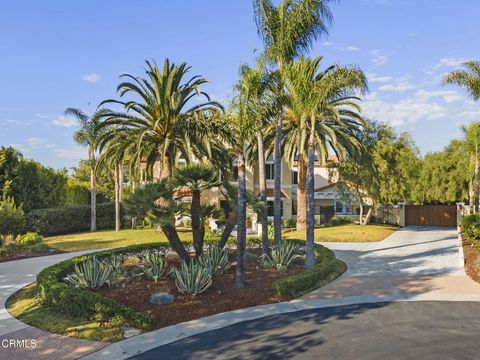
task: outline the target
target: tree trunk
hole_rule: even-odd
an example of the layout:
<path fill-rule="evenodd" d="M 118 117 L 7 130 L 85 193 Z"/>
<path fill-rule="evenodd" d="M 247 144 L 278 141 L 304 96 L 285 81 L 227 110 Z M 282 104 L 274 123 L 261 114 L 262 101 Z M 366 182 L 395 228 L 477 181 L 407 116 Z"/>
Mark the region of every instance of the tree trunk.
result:
<path fill-rule="evenodd" d="M 374 204 L 373 202 L 367 213 L 365 219 L 365 224 L 366 226 L 369 222 L 373 214 L 374 208 Z"/>
<path fill-rule="evenodd" d="M 366 224 L 363 218 L 363 214 L 364 210 L 363 206 L 363 202 L 361 199 L 359 202 L 359 224 L 362 225 L 366 225 Z"/>
<path fill-rule="evenodd" d="M 172 166 L 173 166 L 168 155 L 167 154 L 161 161 L 161 165 L 159 177 L 159 180 L 162 180 L 171 178 L 172 174 Z"/>
<path fill-rule="evenodd" d="M 296 231 L 306 231 L 306 214 L 307 210 L 306 185 L 306 179 L 307 165 L 303 154 L 299 154 L 298 160 L 297 193 L 297 208 Z"/>
<path fill-rule="evenodd" d="M 94 233 L 97 229 L 96 220 L 96 185 L 95 162 L 94 152 L 92 148 L 89 149 L 89 150 L 90 164 L 91 164 L 90 179 L 90 194 L 91 198 L 90 202 L 91 208 L 91 226 L 90 231 Z"/>
<path fill-rule="evenodd" d="M 119 164 L 115 164 L 114 167 L 114 171 L 115 193 L 115 231 L 119 231 L 121 222 L 120 215 L 120 175 Z"/>
<path fill-rule="evenodd" d="M 123 173 L 124 169 L 123 168 L 123 163 L 120 163 L 118 168 L 119 174 L 118 172 L 119 180 L 119 202 L 122 203 L 123 199 L 123 182 L 124 178 Z"/>
<path fill-rule="evenodd" d="M 219 244 L 218 243 L 219 248 L 223 249 L 227 243 L 230 236 L 234 228 L 237 223 L 237 210 L 232 210 L 229 216 L 229 218 L 222 233 L 221 238 Z"/>
<path fill-rule="evenodd" d="M 162 224 L 161 228 L 168 240 L 173 250 L 179 255 L 181 259 L 187 262 L 189 262 L 190 258 L 190 256 L 181 242 L 177 232 L 174 226 L 170 224 Z"/>
<path fill-rule="evenodd" d="M 267 202 L 266 186 L 265 167 L 265 160 L 264 143 L 262 133 L 257 131 L 258 155 L 259 181 L 260 193 L 260 199 L 265 205 Z M 268 224 L 267 213 L 266 208 L 260 215 L 260 221 L 262 228 L 262 254 L 268 256 L 270 255 L 270 249 L 268 235 Z"/>
<path fill-rule="evenodd" d="M 197 257 L 203 254 L 203 240 L 201 236 L 201 228 L 200 209 L 201 193 L 197 190 L 192 190 L 192 199 L 190 212 L 191 216 L 192 230 L 193 243 Z"/>
<path fill-rule="evenodd" d="M 475 212 L 476 214 L 479 210 L 479 194 L 480 190 L 479 185 L 479 170 L 480 172 L 478 158 L 476 158 L 475 161 L 475 172 L 474 183 L 475 183 L 474 187 L 475 199 Z"/>
<path fill-rule="evenodd" d="M 244 154 L 239 157 L 237 165 L 238 169 L 238 203 L 237 234 L 237 254 L 236 277 L 236 288 L 245 288 L 245 258 L 246 236 L 246 190 L 245 160 Z"/>
<path fill-rule="evenodd" d="M 279 244 L 281 240 L 281 235 L 282 217 L 281 210 L 282 206 L 281 201 L 281 175 L 282 169 L 281 165 L 282 159 L 281 143 L 282 135 L 282 127 L 281 118 L 282 117 L 278 116 L 276 121 L 275 132 L 275 143 L 274 166 L 274 232 L 274 238 L 275 244 Z"/>
<path fill-rule="evenodd" d="M 306 255 L 305 266 L 308 270 L 314 267 L 316 262 L 315 254 L 314 231 L 315 226 L 314 209 L 314 175 L 315 153 L 315 138 L 314 133 L 315 131 L 312 125 L 312 127 L 309 142 L 308 155 L 307 178 L 307 218 L 306 241 Z"/>

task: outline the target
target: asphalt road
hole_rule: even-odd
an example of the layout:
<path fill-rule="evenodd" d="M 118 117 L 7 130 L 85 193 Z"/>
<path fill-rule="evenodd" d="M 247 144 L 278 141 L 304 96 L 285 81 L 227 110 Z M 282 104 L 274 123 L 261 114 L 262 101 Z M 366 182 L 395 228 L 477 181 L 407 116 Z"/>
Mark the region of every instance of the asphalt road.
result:
<path fill-rule="evenodd" d="M 273 316 L 233 325 L 187 338 L 149 351 L 131 358 L 139 360 L 160 359 L 312 359 L 379 359 L 386 360 L 409 359 L 434 360 L 447 359 L 480 359 L 480 302 L 428 302 L 403 302 L 357 305 L 310 310 Z"/>

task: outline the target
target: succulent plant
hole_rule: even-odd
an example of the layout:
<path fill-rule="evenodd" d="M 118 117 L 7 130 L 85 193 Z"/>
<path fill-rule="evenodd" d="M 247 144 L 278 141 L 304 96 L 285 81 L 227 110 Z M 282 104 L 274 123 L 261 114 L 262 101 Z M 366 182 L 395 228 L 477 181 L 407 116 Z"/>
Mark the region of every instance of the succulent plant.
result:
<path fill-rule="evenodd" d="M 231 266 L 230 262 L 229 264 L 228 253 L 223 249 L 221 249 L 217 246 L 210 245 L 207 250 L 207 252 L 199 257 L 198 261 L 203 267 L 211 269 L 212 276 L 220 275 L 226 272 Z"/>
<path fill-rule="evenodd" d="M 275 268 L 279 271 L 284 272 L 299 255 L 296 252 L 296 248 L 293 243 L 288 241 L 282 240 L 279 244 L 274 246 L 272 249 L 270 256 L 262 256 L 262 262 L 264 266 L 269 267 Z"/>
<path fill-rule="evenodd" d="M 174 296 L 166 292 L 161 292 L 153 294 L 150 297 L 150 303 L 155 304 L 161 305 L 170 304 L 175 300 Z"/>
<path fill-rule="evenodd" d="M 99 288 L 109 281 L 112 270 L 111 265 L 102 262 L 97 259 L 96 255 L 91 255 L 85 260 L 79 263 L 76 263 L 74 267 L 75 272 L 68 275 L 63 280 L 68 284 L 75 287 L 90 289 L 95 289 Z"/>
<path fill-rule="evenodd" d="M 212 284 L 212 268 L 203 267 L 201 264 L 191 260 L 187 266 L 186 262 L 182 262 L 181 270 L 174 268 L 175 279 L 175 283 L 177 288 L 180 292 L 190 294 L 194 296 L 203 292 L 209 288 Z"/>
<path fill-rule="evenodd" d="M 140 266 L 141 271 L 148 277 L 152 279 L 156 282 L 162 277 L 168 276 L 169 272 L 170 272 L 167 268 L 166 262 L 164 258 L 160 253 L 156 252 L 145 252 L 142 257 L 142 258 L 146 264 Z"/>

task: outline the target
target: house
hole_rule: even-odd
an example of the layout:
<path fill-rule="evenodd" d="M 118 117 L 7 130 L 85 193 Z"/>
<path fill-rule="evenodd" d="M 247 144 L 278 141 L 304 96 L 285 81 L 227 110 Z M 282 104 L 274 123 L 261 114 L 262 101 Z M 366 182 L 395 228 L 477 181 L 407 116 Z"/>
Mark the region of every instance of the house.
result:
<path fill-rule="evenodd" d="M 316 161 L 314 174 L 315 178 L 315 192 L 314 196 L 315 210 L 315 220 L 316 226 L 327 222 L 334 216 L 345 216 L 349 217 L 354 221 L 359 221 L 360 206 L 353 193 L 346 185 L 338 181 L 338 175 L 330 174 L 331 170 L 327 167 Z M 297 209 L 297 187 L 298 171 L 296 162 L 291 166 L 287 161 L 283 160 L 281 177 L 282 219 L 288 219 L 296 221 Z M 265 169 L 268 207 L 268 217 L 269 221 L 273 221 L 274 184 L 274 161 L 271 156 L 266 160 Z M 220 189 L 215 188 L 202 193 L 202 201 L 206 203 L 216 204 L 221 207 L 225 205 L 225 200 Z M 249 166 L 246 172 L 247 188 L 258 194 L 260 189 L 257 166 L 253 167 Z M 248 217 L 252 225 L 252 231 L 258 231 L 257 216 L 249 212 Z M 153 168 L 153 177 L 158 179 L 160 172 L 160 164 L 158 161 Z M 188 201 L 188 190 L 184 190 L 180 189 L 179 193 L 183 197 L 185 201 Z M 186 162 L 180 159 L 176 166 L 181 166 Z M 330 161 L 337 161 L 336 157 L 332 157 Z"/>

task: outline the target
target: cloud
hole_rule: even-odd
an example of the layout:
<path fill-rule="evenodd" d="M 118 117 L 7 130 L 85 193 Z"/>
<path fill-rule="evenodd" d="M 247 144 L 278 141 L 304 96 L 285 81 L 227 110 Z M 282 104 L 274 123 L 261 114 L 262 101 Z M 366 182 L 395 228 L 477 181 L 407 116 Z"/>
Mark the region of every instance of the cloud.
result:
<path fill-rule="evenodd" d="M 0 119 L 0 124 L 11 125 L 25 125 L 24 123 L 18 120 L 10 118 L 5 119 L 1 120 Z"/>
<path fill-rule="evenodd" d="M 408 82 L 399 82 L 395 84 L 386 84 L 379 87 L 379 90 L 385 91 L 402 92 L 413 89 L 417 86 Z"/>
<path fill-rule="evenodd" d="M 368 81 L 372 83 L 384 83 L 392 80 L 394 78 L 391 76 L 382 76 L 374 74 L 367 74 Z"/>
<path fill-rule="evenodd" d="M 464 62 L 468 61 L 468 60 L 464 58 L 446 57 L 445 58 L 441 58 L 438 63 L 434 66 L 434 70 L 437 70 L 443 67 L 450 67 L 457 68 L 461 66 Z"/>
<path fill-rule="evenodd" d="M 371 61 L 372 61 L 374 65 L 379 66 L 381 66 L 387 63 L 388 61 L 388 56 L 384 55 L 380 50 L 373 50 L 369 52 L 372 57 Z"/>
<path fill-rule="evenodd" d="M 349 51 L 353 51 L 357 52 L 355 51 L 359 51 L 361 50 L 357 47 L 353 46 L 349 46 L 344 50 Z"/>
<path fill-rule="evenodd" d="M 431 99 L 432 98 L 442 98 L 445 102 L 449 103 L 461 100 L 465 99 L 464 98 L 459 92 L 452 90 L 436 90 L 430 91 L 424 90 L 420 90 L 415 93 L 416 97 L 423 100 L 423 101 L 427 101 Z"/>
<path fill-rule="evenodd" d="M 389 123 L 393 126 L 400 126 L 414 123 L 420 120 L 435 120 L 443 118 L 447 116 L 447 109 L 438 103 L 430 101 L 421 96 L 420 97 L 414 96 L 403 99 L 397 102 L 387 102 L 381 99 L 378 95 L 378 93 L 373 93 L 366 97 L 363 106 L 363 113 L 366 117 Z"/>
<path fill-rule="evenodd" d="M 27 139 L 27 141 L 29 148 L 33 149 L 37 149 L 42 148 L 52 149 L 56 147 L 56 145 L 49 142 L 47 139 L 39 137 L 31 137 Z"/>
<path fill-rule="evenodd" d="M 323 43 L 323 46 L 330 47 L 328 46 L 333 46 L 333 43 L 328 41 L 327 41 Z"/>
<path fill-rule="evenodd" d="M 64 127 L 73 127 L 78 125 L 77 121 L 74 119 L 63 116 L 60 116 L 55 119 L 52 122 L 54 125 Z"/>
<path fill-rule="evenodd" d="M 53 150 L 58 157 L 66 159 L 75 160 L 85 159 L 87 156 L 87 152 L 85 148 L 75 147 L 73 148 L 56 148 Z"/>
<path fill-rule="evenodd" d="M 91 74 L 82 75 L 81 80 L 91 83 L 95 83 L 99 81 L 101 77 L 101 76 L 95 73 L 91 73 Z"/>
<path fill-rule="evenodd" d="M 45 119 L 49 118 L 49 116 L 41 113 L 36 113 L 35 116 L 36 117 L 40 118 Z"/>

